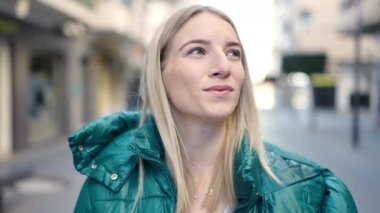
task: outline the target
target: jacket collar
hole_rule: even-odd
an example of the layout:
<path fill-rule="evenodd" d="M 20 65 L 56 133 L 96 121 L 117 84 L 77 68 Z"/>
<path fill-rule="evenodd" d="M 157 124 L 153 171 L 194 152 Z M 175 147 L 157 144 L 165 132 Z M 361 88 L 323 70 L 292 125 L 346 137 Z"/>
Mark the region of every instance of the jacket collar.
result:
<path fill-rule="evenodd" d="M 238 199 L 245 199 L 255 197 L 259 195 L 260 187 L 260 174 L 262 173 L 261 168 L 260 162 L 256 153 L 254 150 L 249 148 L 249 144 L 248 139 L 244 137 L 239 150 L 235 158 L 234 166 L 235 170 L 234 173 L 235 181 L 234 179 L 235 191 L 236 195 Z M 149 115 L 146 120 L 145 124 L 136 132 L 136 138 L 139 138 L 131 146 L 139 153 L 144 155 L 164 162 L 165 154 L 161 138 L 155 122 L 153 116 Z"/>
<path fill-rule="evenodd" d="M 244 137 L 241 143 L 241 146 L 236 155 L 234 165 L 235 170 L 234 181 L 234 185 L 236 196 L 238 200 L 257 199 L 259 195 L 261 190 L 260 184 L 260 179 L 261 167 L 259 159 L 256 152 L 250 148 L 248 138 Z"/>
<path fill-rule="evenodd" d="M 160 135 L 157 127 L 153 117 L 151 114 L 148 114 L 145 121 L 143 126 L 137 129 L 136 130 L 134 134 L 135 138 L 130 145 L 131 150 L 132 149 L 138 154 L 154 159 L 164 162 L 165 157 L 165 153 Z"/>
<path fill-rule="evenodd" d="M 305 162 L 305 159 L 303 159 L 283 151 L 272 145 L 265 142 L 265 146 L 267 153 L 267 157 L 269 165 L 276 176 L 280 179 L 281 183 L 276 183 L 267 173 L 263 171 L 258 155 L 255 150 L 250 147 L 247 137 L 244 137 L 241 143 L 241 146 L 235 157 L 234 165 L 234 185 L 236 197 L 244 200 L 249 199 L 250 203 L 262 196 L 278 190 L 301 180 L 312 177 L 318 174 L 314 164 L 308 160 L 307 164 L 299 164 L 296 162 Z M 149 116 L 144 126 L 136 131 L 136 140 L 131 145 L 135 152 L 146 157 L 164 162 L 165 154 L 161 139 L 156 125 L 152 116 Z"/>

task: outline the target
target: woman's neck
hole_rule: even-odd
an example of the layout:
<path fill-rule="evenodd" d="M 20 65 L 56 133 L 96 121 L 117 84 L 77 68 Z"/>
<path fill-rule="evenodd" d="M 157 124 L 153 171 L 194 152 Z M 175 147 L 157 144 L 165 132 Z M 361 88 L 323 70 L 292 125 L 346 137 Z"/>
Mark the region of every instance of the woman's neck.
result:
<path fill-rule="evenodd" d="M 216 196 L 214 190 L 219 189 L 220 187 L 220 180 L 215 182 L 215 175 L 220 172 L 221 167 L 220 158 L 224 143 L 226 129 L 225 120 L 213 121 L 202 119 L 198 119 L 191 117 L 176 116 L 176 120 L 179 132 L 185 149 L 187 154 L 186 166 L 189 172 L 188 177 L 191 182 L 191 194 L 192 204 L 189 212 L 209 212 L 209 209 L 203 205 L 206 200 L 211 198 L 208 196 Z M 218 205 L 220 207 L 225 207 L 226 203 L 220 199 Z"/>
<path fill-rule="evenodd" d="M 225 121 L 219 121 L 212 122 L 199 119 L 188 118 L 182 117 L 178 118 L 177 116 L 177 121 L 179 125 L 179 130 L 186 152 L 188 156 L 189 163 L 194 166 L 197 172 L 211 172 L 207 171 L 213 168 L 223 147 L 223 143 L 225 135 Z"/>

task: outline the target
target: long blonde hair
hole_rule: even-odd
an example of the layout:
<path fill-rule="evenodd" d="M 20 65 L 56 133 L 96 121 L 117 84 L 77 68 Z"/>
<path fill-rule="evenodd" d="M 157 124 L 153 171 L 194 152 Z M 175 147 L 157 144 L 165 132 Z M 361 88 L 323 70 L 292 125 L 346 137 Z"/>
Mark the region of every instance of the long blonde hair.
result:
<path fill-rule="evenodd" d="M 171 171 L 177 187 L 177 197 L 176 212 L 183 212 L 189 209 L 191 202 L 190 194 L 192 190 L 187 180 L 186 161 L 185 152 L 174 118 L 162 78 L 162 63 L 164 59 L 171 41 L 174 36 L 184 24 L 196 15 L 205 12 L 213 14 L 221 18 L 226 21 L 231 25 L 238 36 L 237 30 L 231 19 L 224 13 L 214 8 L 205 6 L 190 6 L 179 11 L 172 15 L 159 29 L 155 34 L 147 50 L 145 65 L 141 78 L 140 87 L 141 98 L 143 102 L 140 126 L 144 124 L 148 110 L 152 113 L 162 140 L 166 155 L 166 161 Z M 217 176 L 216 185 L 214 192 L 215 196 L 209 203 L 208 207 L 214 210 L 223 195 L 227 202 L 232 203 L 236 201 L 234 190 L 234 159 L 243 139 L 244 135 L 249 139 L 250 147 L 255 149 L 264 170 L 274 179 L 276 179 L 267 162 L 265 150 L 261 139 L 252 85 L 249 75 L 245 53 L 242 48 L 242 62 L 246 76 L 243 82 L 240 97 L 236 108 L 232 114 L 227 120 L 226 137 L 226 141 L 221 158 L 222 159 L 221 168 L 226 168 Z M 142 191 L 143 171 L 143 164 L 140 160 L 140 180 L 138 194 L 140 196 Z"/>

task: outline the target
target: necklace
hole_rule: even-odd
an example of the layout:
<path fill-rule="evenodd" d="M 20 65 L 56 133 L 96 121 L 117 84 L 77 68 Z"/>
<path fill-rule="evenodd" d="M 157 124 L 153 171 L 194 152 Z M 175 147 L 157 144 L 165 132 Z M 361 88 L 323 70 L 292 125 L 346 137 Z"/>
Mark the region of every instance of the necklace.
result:
<path fill-rule="evenodd" d="M 192 201 L 194 202 L 200 199 L 201 198 L 208 197 L 206 196 L 211 196 L 213 194 L 213 190 L 211 187 L 208 191 L 199 195 L 196 195 L 192 197 Z"/>

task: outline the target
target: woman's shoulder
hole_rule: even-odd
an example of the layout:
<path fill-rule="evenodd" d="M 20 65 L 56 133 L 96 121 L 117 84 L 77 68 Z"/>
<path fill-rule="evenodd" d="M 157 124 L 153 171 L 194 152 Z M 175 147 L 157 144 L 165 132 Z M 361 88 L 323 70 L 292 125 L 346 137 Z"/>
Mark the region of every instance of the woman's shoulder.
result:
<path fill-rule="evenodd" d="M 286 163 L 281 166 L 293 167 L 298 166 L 304 166 L 309 168 L 313 168 L 318 170 L 321 168 L 320 165 L 313 161 L 307 158 L 288 150 L 286 150 L 280 147 L 268 142 L 265 142 L 265 147 L 269 163 L 275 163 L 276 160 L 280 160 Z"/>
<path fill-rule="evenodd" d="M 272 170 L 281 183 L 276 183 L 267 175 L 263 173 L 261 176 L 262 188 L 264 194 L 271 194 L 271 196 L 276 197 L 286 195 L 287 198 L 293 199 L 298 199 L 303 196 L 307 196 L 310 202 L 320 203 L 319 204 L 318 208 L 325 210 L 333 209 L 348 210 L 343 212 L 357 212 L 355 203 L 350 192 L 344 183 L 329 170 L 306 158 L 302 157 L 297 154 L 287 151 L 267 142 L 265 145 L 267 153 L 268 162 Z M 310 203 L 303 205 L 308 208 L 312 206 Z"/>
<path fill-rule="evenodd" d="M 263 171 L 261 175 L 262 189 L 265 193 L 271 193 L 283 189 L 288 188 L 298 183 L 305 185 L 305 184 L 317 186 L 314 188 L 323 188 L 324 183 L 321 175 L 323 170 L 321 166 L 314 162 L 297 154 L 287 151 L 281 148 L 270 143 L 265 143 L 266 152 L 267 156 L 267 160 L 272 171 L 277 178 L 281 183 L 276 183 L 272 178 Z"/>

